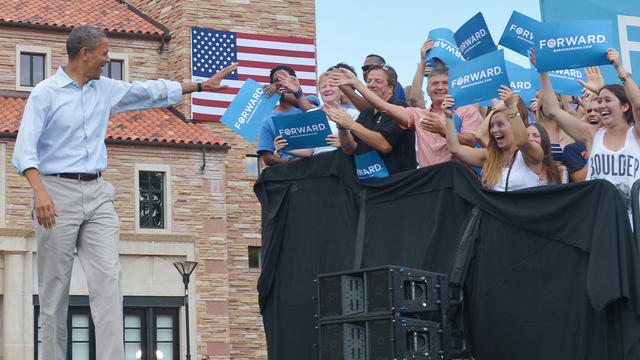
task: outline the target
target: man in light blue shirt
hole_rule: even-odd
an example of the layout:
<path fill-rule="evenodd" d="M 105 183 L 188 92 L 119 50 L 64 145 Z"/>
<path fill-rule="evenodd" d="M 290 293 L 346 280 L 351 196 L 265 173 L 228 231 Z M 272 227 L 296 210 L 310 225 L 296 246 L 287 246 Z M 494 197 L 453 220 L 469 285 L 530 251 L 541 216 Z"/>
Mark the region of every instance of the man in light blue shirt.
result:
<path fill-rule="evenodd" d="M 108 165 L 105 138 L 109 116 L 114 113 L 158 107 L 166 107 L 180 102 L 183 94 L 204 90 L 217 91 L 225 88 L 219 82 L 236 68 L 238 64 L 230 65 L 203 83 L 185 83 L 163 80 L 127 83 L 100 76 L 104 64 L 110 60 L 108 54 L 109 43 L 104 31 L 88 26 L 79 26 L 72 31 L 67 40 L 68 64 L 58 69 L 56 74 L 38 84 L 32 91 L 26 104 L 13 155 L 13 167 L 27 178 L 33 190 L 33 210 L 37 239 L 37 264 L 43 360 L 67 360 L 67 313 L 70 277 L 76 248 L 87 279 L 92 317 L 95 325 L 97 359 L 124 360 L 122 292 L 120 281 L 121 271 L 119 260 L 119 220 L 113 206 L 115 193 L 112 185 L 103 180 L 101 171 Z"/>

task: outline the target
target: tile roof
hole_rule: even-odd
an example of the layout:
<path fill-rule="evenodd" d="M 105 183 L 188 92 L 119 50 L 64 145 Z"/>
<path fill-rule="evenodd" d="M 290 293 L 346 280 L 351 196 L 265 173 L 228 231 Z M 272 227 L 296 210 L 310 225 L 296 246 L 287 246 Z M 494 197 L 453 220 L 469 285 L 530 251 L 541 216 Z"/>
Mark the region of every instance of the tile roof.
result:
<path fill-rule="evenodd" d="M 223 139 L 201 124 L 186 123 L 168 109 L 158 108 L 154 109 L 115 114 L 110 117 L 107 133 L 107 139 L 149 142 L 199 145 L 197 144 L 212 145 L 227 145 Z M 2 112 L 0 116 L 0 133 L 17 133 L 27 98 L 0 97 L 0 108 Z"/>
<path fill-rule="evenodd" d="M 82 25 L 89 25 L 98 27 L 106 31 L 158 35 L 164 35 L 165 31 L 144 18 L 117 0 L 2 0 L 0 4 L 0 21 L 15 23 L 45 25 L 66 28 L 76 27 Z"/>

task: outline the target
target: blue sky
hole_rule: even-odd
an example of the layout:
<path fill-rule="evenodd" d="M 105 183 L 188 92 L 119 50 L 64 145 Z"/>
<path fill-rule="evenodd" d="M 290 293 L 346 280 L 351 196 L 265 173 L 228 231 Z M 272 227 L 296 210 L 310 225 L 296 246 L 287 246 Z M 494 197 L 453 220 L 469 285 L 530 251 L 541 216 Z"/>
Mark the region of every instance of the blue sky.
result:
<path fill-rule="evenodd" d="M 468 0 L 446 0 L 442 1 L 410 0 L 383 1 L 379 0 L 316 0 L 317 51 L 318 75 L 337 62 L 346 62 L 356 68 L 360 79 L 362 79 L 360 68 L 367 54 L 375 53 L 384 57 L 386 61 L 397 70 L 400 83 L 404 86 L 410 85 L 419 59 L 419 50 L 430 30 L 442 27 L 448 28 L 455 32 L 458 28 L 479 11 L 483 13 L 493 39 L 497 44 L 513 10 L 517 11 L 540 21 L 539 0 L 492 0 L 488 1 Z M 529 67 L 527 58 L 505 48 L 505 58 L 522 66 Z"/>

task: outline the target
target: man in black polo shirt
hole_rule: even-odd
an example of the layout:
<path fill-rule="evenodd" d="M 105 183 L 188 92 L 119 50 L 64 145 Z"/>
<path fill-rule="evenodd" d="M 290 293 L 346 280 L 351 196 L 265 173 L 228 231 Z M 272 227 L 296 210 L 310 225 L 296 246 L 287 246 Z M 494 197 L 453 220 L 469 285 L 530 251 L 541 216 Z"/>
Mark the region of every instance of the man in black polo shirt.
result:
<path fill-rule="evenodd" d="M 415 145 L 415 135 L 413 131 L 401 129 L 395 120 L 383 113 L 378 111 L 372 106 L 361 112 L 357 120 L 353 121 L 345 110 L 334 108 L 325 110 L 330 119 L 337 123 L 339 130 L 339 136 L 342 149 L 346 154 L 362 154 L 376 150 L 385 164 L 387 170 L 391 174 L 416 168 Z M 405 107 L 409 106 L 405 102 L 393 97 L 394 89 L 397 83 L 397 75 L 394 69 L 387 65 L 376 64 L 369 68 L 367 76 L 367 88 L 387 102 Z"/>

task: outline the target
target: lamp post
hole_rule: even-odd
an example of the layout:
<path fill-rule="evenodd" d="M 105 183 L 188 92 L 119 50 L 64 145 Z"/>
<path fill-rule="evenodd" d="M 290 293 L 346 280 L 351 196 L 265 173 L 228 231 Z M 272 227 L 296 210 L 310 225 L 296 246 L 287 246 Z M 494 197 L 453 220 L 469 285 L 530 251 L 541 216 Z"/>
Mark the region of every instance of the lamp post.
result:
<path fill-rule="evenodd" d="M 189 279 L 191 274 L 194 270 L 198 262 L 192 261 L 178 261 L 173 263 L 173 264 L 182 276 L 185 289 L 184 301 L 185 309 L 186 333 L 186 359 L 189 360 L 191 359 L 190 352 L 190 339 L 189 335 L 190 331 L 189 324 L 189 316 L 188 293 L 188 287 Z"/>

